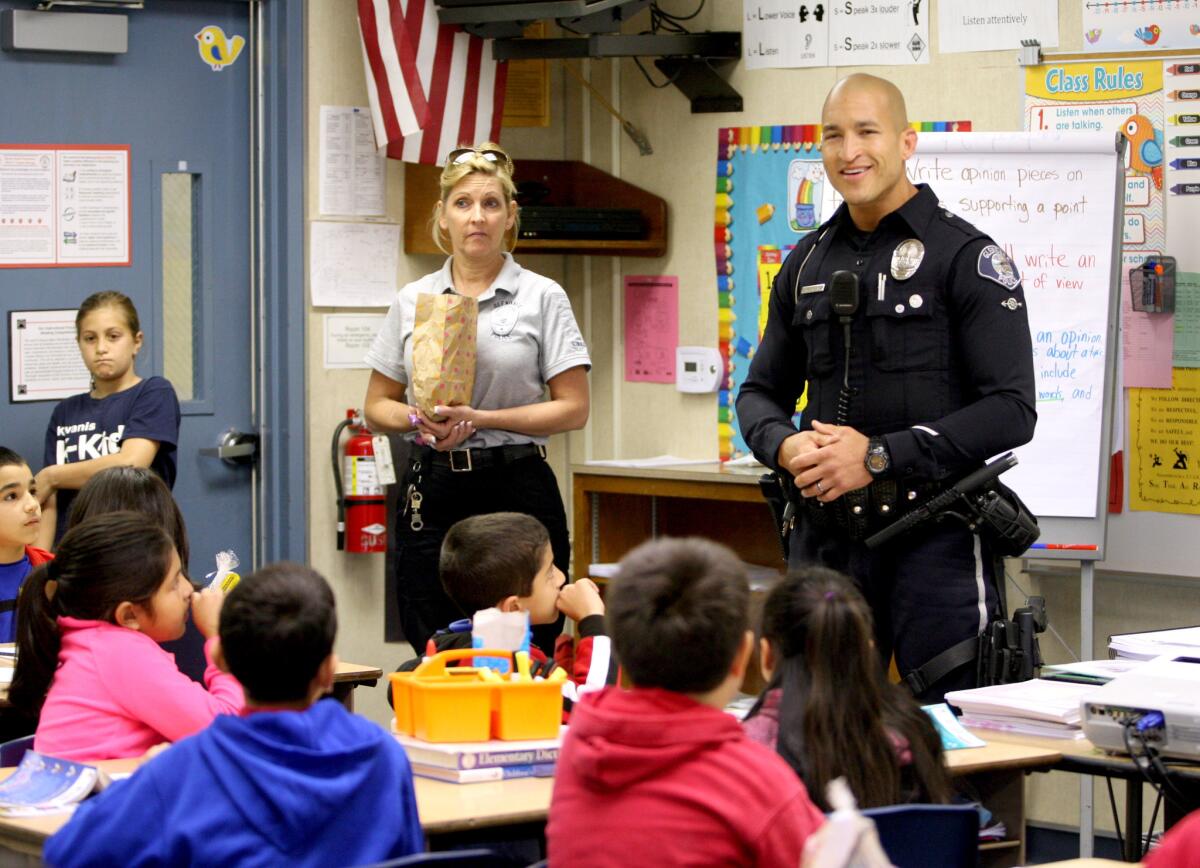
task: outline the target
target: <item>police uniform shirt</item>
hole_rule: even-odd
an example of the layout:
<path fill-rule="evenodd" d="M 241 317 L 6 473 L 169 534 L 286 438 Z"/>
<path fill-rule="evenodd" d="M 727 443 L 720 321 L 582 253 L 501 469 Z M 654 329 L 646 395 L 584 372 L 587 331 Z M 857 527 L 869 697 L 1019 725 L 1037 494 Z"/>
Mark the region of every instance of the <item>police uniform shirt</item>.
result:
<path fill-rule="evenodd" d="M 869 436 L 883 436 L 891 457 L 891 475 L 903 481 L 940 480 L 979 465 L 984 459 L 1031 440 L 1036 416 L 1031 338 L 1020 276 L 1003 250 L 975 227 L 941 207 L 929 186 L 919 185 L 916 194 L 869 233 L 856 229 L 844 203 L 828 222 L 802 240 L 787 258 L 772 288 L 765 332 L 737 400 L 737 412 L 743 435 L 758 459 L 773 468 L 781 442 L 794 433 L 792 411 L 807 382 L 809 393 L 800 428 L 811 428 L 812 420 L 849 425 Z M 851 270 L 858 278 L 859 306 L 852 320 L 849 378 L 852 391 L 845 419 L 836 419 L 845 368 L 843 329 L 829 299 L 831 276 L 836 270 Z"/>
<path fill-rule="evenodd" d="M 590 369 L 590 358 L 566 294 L 556 282 L 521 267 L 507 252 L 503 266 L 492 285 L 479 298 L 476 375 L 472 395 L 472 407 L 483 410 L 502 409 L 542 402 L 548 380 L 577 365 Z M 454 292 L 450 257 L 441 269 L 403 287 L 391 305 L 384 322 L 364 360 L 370 367 L 393 380 L 407 385 L 412 364 L 412 339 L 418 294 Z M 526 443 L 545 444 L 548 438 L 495 429 L 481 429 L 472 434 L 461 448 L 471 448 Z"/>

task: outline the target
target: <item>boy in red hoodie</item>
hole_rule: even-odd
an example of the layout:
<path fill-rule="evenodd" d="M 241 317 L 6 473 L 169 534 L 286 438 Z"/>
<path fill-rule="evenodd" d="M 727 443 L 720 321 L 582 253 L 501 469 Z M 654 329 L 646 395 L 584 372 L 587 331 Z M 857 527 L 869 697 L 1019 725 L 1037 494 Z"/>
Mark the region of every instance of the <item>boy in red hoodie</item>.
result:
<path fill-rule="evenodd" d="M 1156 848 L 1152 849 L 1145 860 L 1145 868 L 1196 868 L 1200 863 L 1200 809 L 1189 814 L 1169 830 Z"/>
<path fill-rule="evenodd" d="M 16 629 L 15 612 L 18 593 L 24 580 L 34 567 L 53 558 L 50 553 L 32 545 L 38 536 L 41 520 L 41 508 L 37 498 L 33 472 L 22 457 L 9 448 L 0 446 L 0 643 L 14 643 Z"/>
<path fill-rule="evenodd" d="M 635 686 L 628 691 L 614 686 L 586 696 L 576 705 L 558 763 L 547 832 L 550 865 L 625 866 L 630 853 L 653 854 L 654 865 L 799 866 L 805 838 L 825 821 L 790 768 L 773 752 L 747 739 L 737 719 L 721 710 L 736 693 L 750 658 L 754 635 L 748 628 L 749 590 L 743 565 L 727 548 L 701 539 L 664 539 L 643 544 L 625 557 L 607 595 L 607 614 L 615 655 Z"/>

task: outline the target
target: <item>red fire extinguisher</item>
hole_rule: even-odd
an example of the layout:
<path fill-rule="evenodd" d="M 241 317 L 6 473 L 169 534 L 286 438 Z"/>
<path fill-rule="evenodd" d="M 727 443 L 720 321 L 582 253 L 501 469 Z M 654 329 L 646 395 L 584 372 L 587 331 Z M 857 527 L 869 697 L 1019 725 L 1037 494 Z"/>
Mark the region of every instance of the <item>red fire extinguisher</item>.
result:
<path fill-rule="evenodd" d="M 347 409 L 346 417 L 335 429 L 332 445 L 332 464 L 337 494 L 337 549 L 353 553 L 382 553 L 386 551 L 387 541 L 386 500 L 383 487 L 378 478 L 371 432 L 356 409 Z M 344 456 L 340 450 L 340 441 L 342 430 L 350 428 L 351 436 L 345 444 Z"/>

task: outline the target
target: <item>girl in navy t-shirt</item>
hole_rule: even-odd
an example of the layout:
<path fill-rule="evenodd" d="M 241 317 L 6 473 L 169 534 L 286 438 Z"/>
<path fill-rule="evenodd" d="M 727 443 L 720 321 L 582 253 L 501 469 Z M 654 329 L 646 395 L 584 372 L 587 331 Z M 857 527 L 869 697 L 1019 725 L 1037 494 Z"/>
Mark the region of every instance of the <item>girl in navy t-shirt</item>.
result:
<path fill-rule="evenodd" d="M 130 299 L 120 292 L 109 291 L 92 294 L 81 305 L 76 318 L 77 341 L 85 364 L 92 376 L 91 391 L 65 399 L 54 409 L 46 432 L 44 466 L 36 478 L 38 496 L 43 502 L 43 530 L 38 542 L 46 547 L 63 534 L 74 495 L 91 477 L 105 468 L 123 465 L 148 467 L 172 487 L 176 473 L 176 450 L 180 421 L 179 403 L 172 385 L 163 377 L 140 378 L 134 364 L 143 342 L 137 311 Z"/>

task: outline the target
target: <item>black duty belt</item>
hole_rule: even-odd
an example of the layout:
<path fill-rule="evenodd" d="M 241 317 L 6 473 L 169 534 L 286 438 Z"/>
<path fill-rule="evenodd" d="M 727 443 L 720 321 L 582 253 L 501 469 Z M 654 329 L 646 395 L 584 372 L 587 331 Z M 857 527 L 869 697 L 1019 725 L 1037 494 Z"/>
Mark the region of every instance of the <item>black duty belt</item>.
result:
<path fill-rule="evenodd" d="M 523 443 L 481 448 L 475 448 L 440 451 L 427 447 L 420 454 L 421 461 L 438 466 L 448 466 L 453 472 L 465 472 L 498 467 L 533 457 L 546 458 L 546 448 L 542 445 L 531 443 Z"/>
<path fill-rule="evenodd" d="M 853 540 L 862 540 L 890 524 L 940 490 L 938 486 L 929 484 L 903 485 L 894 480 L 875 480 L 866 487 L 845 494 L 830 503 L 823 503 L 814 498 L 804 498 L 797 495 L 797 508 L 802 510 L 812 525 L 824 531 L 841 533 Z"/>

